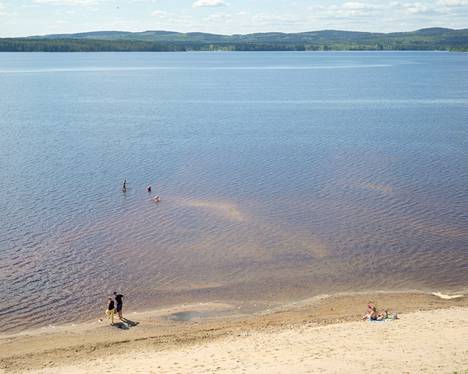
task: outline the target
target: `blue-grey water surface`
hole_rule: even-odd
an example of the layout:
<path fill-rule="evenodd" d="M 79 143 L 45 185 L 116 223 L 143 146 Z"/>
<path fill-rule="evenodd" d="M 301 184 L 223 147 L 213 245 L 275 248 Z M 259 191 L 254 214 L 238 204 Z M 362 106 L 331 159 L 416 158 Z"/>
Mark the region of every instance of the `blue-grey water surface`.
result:
<path fill-rule="evenodd" d="M 0 54 L 0 303 L 1 331 L 13 331 L 52 324 L 93 318 L 102 312 L 107 294 L 116 289 L 126 294 L 126 305 L 133 309 L 193 301 L 228 300 L 233 303 L 292 300 L 324 293 L 375 289 L 466 290 L 468 281 L 468 54 L 417 52 L 290 53 L 280 52 L 246 53 L 146 53 Z M 163 201 L 155 205 L 145 188 L 149 183 Z M 126 178 L 130 189 L 123 194 L 120 183 Z"/>

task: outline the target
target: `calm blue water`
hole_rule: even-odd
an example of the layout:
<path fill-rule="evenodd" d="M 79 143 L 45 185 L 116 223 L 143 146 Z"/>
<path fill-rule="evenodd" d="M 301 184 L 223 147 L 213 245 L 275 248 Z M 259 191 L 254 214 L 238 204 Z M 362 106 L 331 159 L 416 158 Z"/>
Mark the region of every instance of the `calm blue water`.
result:
<path fill-rule="evenodd" d="M 233 303 L 289 300 L 330 292 L 376 289 L 466 290 L 468 277 L 468 54 L 399 52 L 371 53 L 200 53 L 0 54 L 0 315 L 4 331 L 96 317 L 102 311 L 107 294 L 117 288 L 127 296 L 127 303 L 132 309 L 198 300 L 228 300 Z M 161 198 L 161 204 L 154 204 L 145 189 L 148 183 Z M 126 177 L 130 190 L 122 194 L 121 183 Z"/>

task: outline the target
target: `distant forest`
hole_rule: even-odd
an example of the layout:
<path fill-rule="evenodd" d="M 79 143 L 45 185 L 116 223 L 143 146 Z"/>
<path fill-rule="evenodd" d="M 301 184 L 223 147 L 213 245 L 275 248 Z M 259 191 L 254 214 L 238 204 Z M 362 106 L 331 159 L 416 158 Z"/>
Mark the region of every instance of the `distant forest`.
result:
<path fill-rule="evenodd" d="M 160 52 L 193 51 L 344 51 L 388 50 L 468 51 L 468 29 L 455 30 L 444 28 L 428 28 L 412 32 L 390 33 L 373 33 L 329 30 L 299 33 L 261 33 L 242 35 L 222 35 L 203 33 L 182 33 L 162 31 L 128 32 L 112 31 L 106 31 L 72 34 L 61 34 L 29 37 L 23 38 L 0 38 L 0 52 L 128 52 L 137 51 Z"/>

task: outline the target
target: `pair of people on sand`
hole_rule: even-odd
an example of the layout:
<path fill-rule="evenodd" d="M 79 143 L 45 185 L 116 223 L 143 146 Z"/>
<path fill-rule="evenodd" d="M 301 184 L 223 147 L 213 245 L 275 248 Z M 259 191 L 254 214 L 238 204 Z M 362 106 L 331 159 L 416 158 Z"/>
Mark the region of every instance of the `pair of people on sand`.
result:
<path fill-rule="evenodd" d="M 123 295 L 116 292 L 113 293 L 115 299 L 115 303 L 113 298 L 111 297 L 108 298 L 108 306 L 106 311 L 106 315 L 111 321 L 111 325 L 114 325 L 114 316 L 116 311 L 118 315 L 120 320 L 123 321 L 124 319 L 122 314 L 123 302 Z"/>
<path fill-rule="evenodd" d="M 389 314 L 388 310 L 385 310 L 381 312 L 378 312 L 376 307 L 374 303 L 370 302 L 369 301 L 366 315 L 364 315 L 362 319 L 364 320 L 377 321 L 381 321 L 387 319 L 398 319 L 398 317 L 396 313 L 392 314 Z"/>

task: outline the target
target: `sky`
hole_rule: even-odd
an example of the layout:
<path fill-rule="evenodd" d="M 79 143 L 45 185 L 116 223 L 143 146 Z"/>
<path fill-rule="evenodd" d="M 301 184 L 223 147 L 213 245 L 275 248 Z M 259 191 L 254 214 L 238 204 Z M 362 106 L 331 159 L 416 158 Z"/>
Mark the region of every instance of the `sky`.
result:
<path fill-rule="evenodd" d="M 390 0 L 386 1 L 370 0 L 176 0 L 0 0 L 0 37 L 8 37 L 107 30 L 131 31 L 162 30 L 186 32 L 194 31 L 229 34 L 276 31 L 283 32 L 296 32 L 332 29 L 381 32 L 408 31 L 429 27 L 468 28 L 468 0 Z"/>

